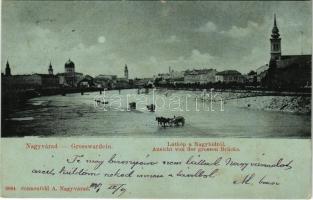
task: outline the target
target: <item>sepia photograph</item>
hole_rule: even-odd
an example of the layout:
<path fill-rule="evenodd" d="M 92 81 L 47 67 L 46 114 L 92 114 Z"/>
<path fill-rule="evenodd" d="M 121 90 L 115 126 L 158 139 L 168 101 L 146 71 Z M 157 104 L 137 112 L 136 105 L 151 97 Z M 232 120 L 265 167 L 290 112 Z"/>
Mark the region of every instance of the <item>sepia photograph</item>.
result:
<path fill-rule="evenodd" d="M 311 138 L 311 110 L 312 20 L 311 1 L 114 1 L 15 1 L 3 0 L 2 4 L 1 57 L 1 137 L 128 137 L 227 138 Z"/>

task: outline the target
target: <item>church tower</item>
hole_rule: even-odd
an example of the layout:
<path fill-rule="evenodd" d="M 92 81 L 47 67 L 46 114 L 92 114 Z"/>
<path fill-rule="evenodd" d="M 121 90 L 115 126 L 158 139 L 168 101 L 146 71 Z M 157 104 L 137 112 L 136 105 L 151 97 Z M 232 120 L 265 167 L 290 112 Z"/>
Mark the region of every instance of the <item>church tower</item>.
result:
<path fill-rule="evenodd" d="M 281 40 L 278 27 L 277 28 L 276 18 L 276 14 L 274 14 L 274 25 L 272 29 L 272 32 L 270 40 L 271 46 L 271 60 L 279 60 L 281 56 Z"/>
<path fill-rule="evenodd" d="M 65 64 L 64 66 L 65 68 L 65 79 L 67 84 L 73 87 L 74 85 L 75 87 L 76 79 L 75 66 L 74 62 L 69 59 Z"/>
<path fill-rule="evenodd" d="M 53 69 L 51 63 L 51 61 L 48 69 L 48 73 L 49 75 L 53 75 Z"/>
<path fill-rule="evenodd" d="M 9 64 L 9 63 L 7 60 L 5 71 L 5 76 L 11 76 L 11 70 Z"/>
<path fill-rule="evenodd" d="M 128 78 L 128 69 L 127 64 L 125 64 L 124 72 L 124 76 L 127 80 Z"/>

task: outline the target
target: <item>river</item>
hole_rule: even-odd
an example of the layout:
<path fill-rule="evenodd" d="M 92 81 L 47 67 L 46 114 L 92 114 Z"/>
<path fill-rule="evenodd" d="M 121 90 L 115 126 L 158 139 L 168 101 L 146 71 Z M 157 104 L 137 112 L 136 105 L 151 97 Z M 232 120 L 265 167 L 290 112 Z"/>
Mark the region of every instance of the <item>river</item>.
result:
<path fill-rule="evenodd" d="M 97 91 L 83 94 L 68 94 L 65 96 L 58 95 L 54 96 L 46 96 L 30 99 L 24 107 L 11 113 L 7 118 L 2 120 L 2 132 L 3 136 L 17 137 L 22 136 L 57 137 L 173 137 L 231 137 L 254 138 L 310 138 L 311 116 L 281 112 L 275 112 L 249 109 L 236 107 L 226 103 L 221 103 L 219 100 L 215 102 L 204 102 L 195 98 L 196 91 L 151 91 L 147 94 L 138 94 L 138 90 L 110 90 L 101 95 Z M 185 126 L 173 127 L 160 127 L 155 119 L 159 116 L 170 117 L 179 116 L 183 116 L 186 121 Z M 155 101 L 157 106 L 156 112 L 149 112 L 145 106 Z M 136 102 L 137 106 L 136 110 L 128 110 L 128 103 L 133 101 Z M 101 104 L 107 100 L 108 104 Z M 94 100 L 100 100 L 99 104 Z"/>

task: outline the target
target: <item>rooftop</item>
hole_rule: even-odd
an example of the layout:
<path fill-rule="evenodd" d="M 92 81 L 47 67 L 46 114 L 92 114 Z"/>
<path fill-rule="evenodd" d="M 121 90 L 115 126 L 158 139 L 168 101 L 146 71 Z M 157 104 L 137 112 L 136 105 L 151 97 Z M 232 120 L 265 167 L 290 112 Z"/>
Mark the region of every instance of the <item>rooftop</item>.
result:
<path fill-rule="evenodd" d="M 217 75 L 241 75 L 241 73 L 236 70 L 226 70 L 224 71 L 222 71 L 215 74 Z"/>
<path fill-rule="evenodd" d="M 206 74 L 217 70 L 213 69 L 194 69 L 192 70 L 186 70 L 185 73 L 186 75 L 190 74 L 191 75 Z"/>
<path fill-rule="evenodd" d="M 305 55 L 282 55 L 281 58 L 282 60 L 286 59 L 295 58 L 311 59 L 312 55 L 308 54 L 303 54 Z"/>

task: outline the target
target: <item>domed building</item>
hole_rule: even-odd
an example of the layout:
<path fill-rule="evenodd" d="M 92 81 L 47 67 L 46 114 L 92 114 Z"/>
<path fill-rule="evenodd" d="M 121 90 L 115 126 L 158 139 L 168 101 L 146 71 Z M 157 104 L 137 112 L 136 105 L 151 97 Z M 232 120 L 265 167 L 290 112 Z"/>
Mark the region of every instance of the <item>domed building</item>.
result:
<path fill-rule="evenodd" d="M 73 63 L 70 59 L 65 63 L 64 67 L 65 65 L 65 80 L 68 85 L 73 86 L 74 86 L 76 82 L 75 71 L 75 66 L 74 61 Z"/>
<path fill-rule="evenodd" d="M 77 86 L 77 84 L 83 77 L 83 75 L 84 74 L 75 72 L 75 66 L 74 62 L 69 59 L 64 65 L 65 71 L 64 73 L 59 73 L 58 75 L 60 78 L 60 83 L 63 85 L 72 87 Z"/>
<path fill-rule="evenodd" d="M 69 59 L 65 64 L 65 73 L 70 73 L 68 74 L 72 73 L 75 73 L 75 66 L 74 62 L 73 62 Z"/>

